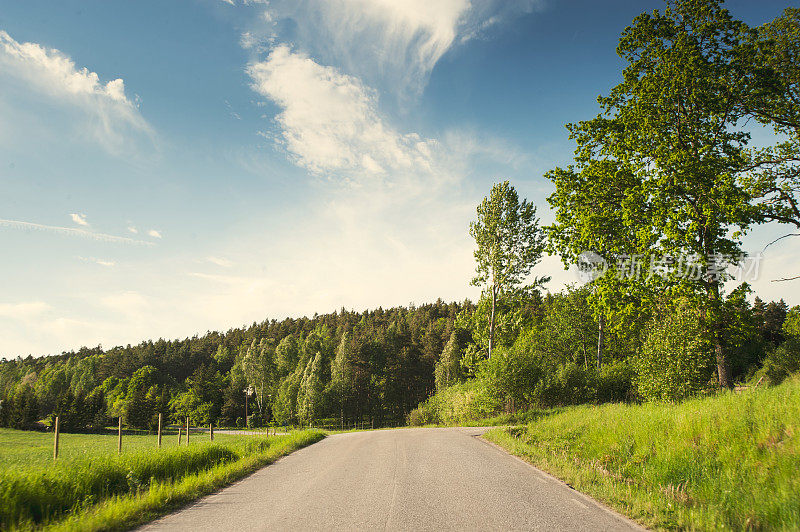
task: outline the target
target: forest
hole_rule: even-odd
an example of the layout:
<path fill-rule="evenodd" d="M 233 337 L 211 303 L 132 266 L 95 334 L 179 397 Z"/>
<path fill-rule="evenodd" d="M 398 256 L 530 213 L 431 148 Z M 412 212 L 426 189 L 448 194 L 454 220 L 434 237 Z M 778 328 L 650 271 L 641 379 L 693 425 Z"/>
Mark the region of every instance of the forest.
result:
<path fill-rule="evenodd" d="M 762 224 L 778 229 L 773 250 L 800 225 L 800 9 L 790 8 L 773 21 L 755 28 L 733 18 L 717 1 L 670 2 L 666 10 L 642 14 L 622 33 L 617 52 L 626 64 L 621 83 L 599 99 L 600 115 L 566 126 L 576 146 L 572 163 L 546 173 L 554 191 L 548 199 L 555 221 L 542 227 L 535 208 L 507 181 L 497 183 L 479 206 L 468 232 L 475 241 L 477 302 L 437 303 L 360 312 L 344 310 L 310 318 L 265 321 L 248 327 L 176 341 L 158 340 L 125 347 L 87 348 L 48 357 L 5 360 L 0 364 L 0 426 L 32 429 L 58 414 L 64 430 L 98 430 L 120 417 L 128 427 L 150 429 L 161 412 L 176 422 L 188 416 L 195 425 L 259 426 L 268 423 L 310 425 L 324 421 L 342 426 L 366 420 L 373 426 L 460 422 L 562 405 L 616 401 L 676 401 L 741 385 L 762 386 L 777 384 L 800 369 L 800 307 L 789 308 L 784 301 L 762 302 L 736 270 L 753 258 L 744 248 L 743 237 Z M 531 278 L 531 271 L 545 254 L 560 255 L 566 267 L 577 265 L 586 273 L 585 281 L 556 292 L 548 289 L 548 276 Z M 755 144 L 752 139 L 755 127 L 773 132 L 771 144 Z"/>

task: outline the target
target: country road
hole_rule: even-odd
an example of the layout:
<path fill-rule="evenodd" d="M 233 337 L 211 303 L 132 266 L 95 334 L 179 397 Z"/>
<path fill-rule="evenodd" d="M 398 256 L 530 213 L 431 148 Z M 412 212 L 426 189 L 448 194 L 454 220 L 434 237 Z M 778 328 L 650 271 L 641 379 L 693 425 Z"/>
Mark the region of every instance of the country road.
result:
<path fill-rule="evenodd" d="M 143 527 L 146 531 L 167 530 L 485 530 L 641 530 L 636 524 L 614 513 L 587 497 L 479 438 L 484 429 L 450 428 L 426 428 L 375 431 L 338 434 L 296 452 L 242 480 L 179 511 Z"/>

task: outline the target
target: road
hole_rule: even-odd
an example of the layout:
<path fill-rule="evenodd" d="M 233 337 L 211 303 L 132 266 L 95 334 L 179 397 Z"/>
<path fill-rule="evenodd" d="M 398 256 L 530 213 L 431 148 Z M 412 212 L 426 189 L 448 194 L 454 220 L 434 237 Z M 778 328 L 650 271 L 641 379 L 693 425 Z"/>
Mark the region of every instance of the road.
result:
<path fill-rule="evenodd" d="M 484 429 L 448 428 L 420 428 L 347 433 L 331 436 L 316 444 L 298 451 L 240 481 L 177 512 L 145 526 L 143 530 L 475 530 L 641 530 L 637 525 L 480 438 Z"/>

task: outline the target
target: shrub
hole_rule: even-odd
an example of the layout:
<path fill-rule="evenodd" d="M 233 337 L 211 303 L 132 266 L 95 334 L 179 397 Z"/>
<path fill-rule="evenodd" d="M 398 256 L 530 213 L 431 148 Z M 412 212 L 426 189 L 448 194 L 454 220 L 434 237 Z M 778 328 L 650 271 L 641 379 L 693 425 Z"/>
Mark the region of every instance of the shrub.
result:
<path fill-rule="evenodd" d="M 541 407 L 562 406 L 593 402 L 596 396 L 596 373 L 594 369 L 587 369 L 571 361 L 559 365 L 543 373 L 542 377 L 537 384 L 530 397 L 532 402 Z"/>
<path fill-rule="evenodd" d="M 632 397 L 634 392 L 632 383 L 634 378 L 633 369 L 626 359 L 603 365 L 597 377 L 597 394 L 596 398 L 599 403 L 610 402 L 620 402 L 629 401 Z"/>
<path fill-rule="evenodd" d="M 769 353 L 765 359 L 763 367 L 765 376 L 768 378 L 771 384 L 779 384 L 785 380 L 789 375 L 800 371 L 800 341 L 794 338 L 790 337 L 778 347 Z"/>
<path fill-rule="evenodd" d="M 636 361 L 636 384 L 638 392 L 645 400 L 678 400 L 695 394 L 706 386 L 712 374 L 712 355 L 707 343 L 703 341 L 698 312 L 685 302 L 679 304 L 671 311 L 665 313 L 649 324 L 646 338 Z"/>
<path fill-rule="evenodd" d="M 422 403 L 407 416 L 408 425 L 443 424 L 462 424 L 486 418 L 496 414 L 502 410 L 503 402 L 496 392 L 482 379 L 475 379 L 445 388 Z"/>

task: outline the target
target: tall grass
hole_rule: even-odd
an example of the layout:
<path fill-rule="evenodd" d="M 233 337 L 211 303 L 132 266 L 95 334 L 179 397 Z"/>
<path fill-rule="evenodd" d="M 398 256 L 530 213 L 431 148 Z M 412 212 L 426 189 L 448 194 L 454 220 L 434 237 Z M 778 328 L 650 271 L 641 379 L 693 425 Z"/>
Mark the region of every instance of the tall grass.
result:
<path fill-rule="evenodd" d="M 61 461 L 49 468 L 7 468 L 0 471 L 0 529 L 31 528 L 52 522 L 67 516 L 79 521 L 99 503 L 124 499 L 135 506 L 137 499 L 159 493 L 162 505 L 180 500 L 172 496 L 173 492 L 189 479 L 204 475 L 206 486 L 218 486 L 220 478 L 228 478 L 237 471 L 246 472 L 253 467 L 322 438 L 323 434 L 317 431 L 307 431 L 286 436 L 266 437 L 253 436 L 229 439 L 227 443 L 197 443 L 190 446 L 137 452 L 120 456 L 108 454 L 66 462 Z M 154 512 L 158 507 L 151 505 L 147 507 Z"/>
<path fill-rule="evenodd" d="M 602 500 L 646 525 L 669 529 L 749 529 L 800 530 L 800 379 L 796 378 L 775 388 L 751 389 L 739 394 L 727 393 L 677 404 L 661 403 L 570 407 L 523 427 L 491 430 L 486 437 L 581 490 Z"/>

